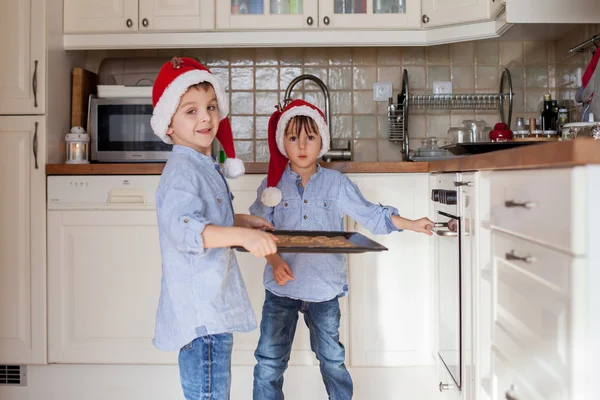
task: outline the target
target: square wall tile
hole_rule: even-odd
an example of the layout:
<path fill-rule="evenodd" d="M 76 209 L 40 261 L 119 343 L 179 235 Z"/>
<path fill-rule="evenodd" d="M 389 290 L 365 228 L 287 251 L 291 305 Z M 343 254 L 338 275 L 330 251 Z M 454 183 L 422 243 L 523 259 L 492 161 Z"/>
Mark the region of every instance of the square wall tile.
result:
<path fill-rule="evenodd" d="M 543 89 L 531 89 L 526 92 L 525 104 L 526 108 L 525 111 L 528 113 L 537 113 L 538 118 L 543 106 L 543 95 L 549 92 Z"/>
<path fill-rule="evenodd" d="M 269 162 L 270 158 L 270 153 L 268 145 L 268 141 L 262 140 L 257 140 L 255 143 L 255 153 L 256 151 L 255 160 L 257 162 Z"/>
<path fill-rule="evenodd" d="M 485 64 L 499 64 L 499 42 L 495 39 L 491 40 L 477 41 L 475 50 L 476 54 L 476 62 L 478 65 Z"/>
<path fill-rule="evenodd" d="M 387 132 L 388 126 L 388 120 L 387 115 L 380 115 L 377 117 L 378 125 L 378 135 L 376 135 L 380 138 L 387 138 L 388 136 L 388 130 Z"/>
<path fill-rule="evenodd" d="M 500 61 L 503 66 L 521 65 L 524 63 L 523 50 L 523 41 L 499 41 L 500 51 Z"/>
<path fill-rule="evenodd" d="M 450 113 L 443 113 L 445 114 L 433 115 L 427 114 L 427 137 L 436 137 L 441 138 L 446 136 L 447 132 L 450 127 Z"/>
<path fill-rule="evenodd" d="M 236 157 L 240 159 L 245 162 L 254 162 L 254 141 L 248 141 L 238 140 L 234 142 L 234 146 L 236 154 Z"/>
<path fill-rule="evenodd" d="M 207 67 L 211 68 L 217 66 L 230 66 L 230 49 L 210 49 L 207 54 Z"/>
<path fill-rule="evenodd" d="M 453 92 L 456 92 L 460 90 L 464 91 L 470 89 L 475 89 L 475 72 L 473 66 L 452 66 L 451 70 L 452 74 L 451 78 L 453 85 Z"/>
<path fill-rule="evenodd" d="M 268 124 L 270 117 L 271 116 L 256 116 L 255 119 L 255 135 L 256 139 L 268 139 Z"/>
<path fill-rule="evenodd" d="M 525 71 L 526 77 L 526 88 L 543 88 L 548 87 L 548 67 L 544 66 L 536 67 L 528 66 Z"/>
<path fill-rule="evenodd" d="M 394 65 L 399 66 L 402 62 L 402 55 L 401 51 L 397 48 L 393 47 L 386 47 L 377 49 L 377 64 L 382 65 Z"/>
<path fill-rule="evenodd" d="M 499 88 L 500 80 L 500 72 L 498 66 L 476 66 L 476 84 L 478 90 L 483 89 L 490 92 L 498 92 Z M 514 88 L 514 81 L 513 86 Z"/>
<path fill-rule="evenodd" d="M 255 51 L 255 65 L 260 66 L 274 66 L 278 65 L 278 58 L 277 53 L 275 48 L 256 48 Z"/>
<path fill-rule="evenodd" d="M 408 124 L 409 144 L 412 138 L 423 138 L 427 137 L 427 117 L 424 115 L 410 115 L 408 120 Z"/>
<path fill-rule="evenodd" d="M 353 137 L 352 120 L 352 116 L 332 116 L 332 138 L 339 139 L 352 139 Z"/>
<path fill-rule="evenodd" d="M 278 50 L 279 57 L 279 61 L 280 65 L 285 66 L 300 66 L 304 63 L 303 59 L 304 51 L 302 48 L 282 48 Z"/>
<path fill-rule="evenodd" d="M 353 147 L 353 161 L 358 162 L 373 162 L 377 161 L 378 156 L 377 147 L 377 140 L 354 140 Z"/>
<path fill-rule="evenodd" d="M 373 91 L 355 91 L 353 94 L 353 114 L 375 114 L 377 111 L 377 106 L 375 101 L 373 101 Z"/>
<path fill-rule="evenodd" d="M 352 63 L 351 49 L 347 48 L 333 48 L 329 53 L 329 65 L 351 65 Z"/>
<path fill-rule="evenodd" d="M 372 65 L 376 64 L 377 60 L 377 49 L 372 47 L 367 48 L 352 48 L 352 59 L 353 65 Z"/>
<path fill-rule="evenodd" d="M 305 67 L 302 74 L 307 74 L 316 76 L 318 78 L 322 81 L 327 85 L 328 79 L 328 69 L 325 67 Z M 317 84 L 311 81 L 307 80 L 304 83 L 304 90 L 321 90 Z"/>
<path fill-rule="evenodd" d="M 516 66 L 514 67 L 510 67 L 508 68 L 511 75 L 512 85 L 513 85 L 513 89 L 522 89 L 525 87 L 524 84 L 524 80 L 525 68 L 522 66 Z"/>
<path fill-rule="evenodd" d="M 250 90 L 254 89 L 254 68 L 231 68 L 231 90 Z"/>
<path fill-rule="evenodd" d="M 366 116 L 358 115 L 354 117 L 354 137 L 357 139 L 361 139 L 376 138 L 377 134 L 377 116 Z"/>
<path fill-rule="evenodd" d="M 463 65 L 474 65 L 475 49 L 475 42 L 464 42 L 462 43 L 455 43 L 450 45 L 450 52 L 451 60 L 452 64 Z"/>
<path fill-rule="evenodd" d="M 422 65 L 426 64 L 425 47 L 407 47 L 402 49 L 402 61 L 403 65 Z"/>
<path fill-rule="evenodd" d="M 451 74 L 449 66 L 437 66 L 433 67 L 427 67 L 427 87 L 431 90 L 433 87 L 433 82 L 438 81 L 450 81 Z M 409 78 L 410 80 L 410 75 Z"/>
<path fill-rule="evenodd" d="M 225 90 L 229 90 L 230 88 L 230 69 L 228 68 L 211 68 L 211 72 L 219 81 Z"/>
<path fill-rule="evenodd" d="M 333 92 L 330 94 L 331 98 L 331 103 L 330 105 L 332 110 L 332 114 L 336 115 L 341 114 L 352 114 L 352 92 L 347 92 Z"/>
<path fill-rule="evenodd" d="M 255 113 L 258 115 L 271 115 L 275 110 L 275 106 L 279 104 L 279 93 L 276 91 L 269 92 L 255 92 L 255 98 L 256 108 Z"/>
<path fill-rule="evenodd" d="M 273 67 L 257 67 L 256 70 L 256 90 L 278 90 L 279 80 L 279 68 Z"/>
<path fill-rule="evenodd" d="M 376 67 L 353 67 L 353 79 L 354 89 L 372 89 L 373 85 L 377 80 L 377 71 Z"/>
<path fill-rule="evenodd" d="M 398 66 L 399 67 L 377 67 L 377 82 L 391 82 L 394 90 L 401 90 L 402 74 L 403 71 L 402 68 Z"/>
<path fill-rule="evenodd" d="M 253 139 L 254 135 L 254 117 L 250 116 L 231 116 L 230 121 L 234 139 Z"/>
<path fill-rule="evenodd" d="M 248 49 L 242 48 L 240 49 L 236 49 L 230 53 L 230 64 L 233 66 L 253 66 L 256 53 L 254 49 Z"/>
<path fill-rule="evenodd" d="M 524 41 L 524 57 L 526 65 L 531 65 L 542 64 L 547 65 L 548 61 L 548 42 L 544 41 Z"/>
<path fill-rule="evenodd" d="M 427 64 L 438 64 L 436 65 L 442 64 L 447 65 L 445 64 L 450 64 L 450 46 L 445 44 L 444 45 L 430 46 L 429 45 L 426 49 Z"/>
<path fill-rule="evenodd" d="M 405 67 L 406 71 L 407 71 L 409 84 L 409 90 L 418 89 L 425 89 L 427 86 L 426 74 L 426 70 L 424 66 L 409 66 Z"/>
<path fill-rule="evenodd" d="M 326 66 L 329 64 L 328 49 L 324 48 L 304 48 L 304 66 Z"/>
<path fill-rule="evenodd" d="M 302 74 L 302 67 L 280 67 L 280 89 L 285 91 L 291 81 L 295 78 Z M 296 86 L 296 90 L 302 87 L 302 81 Z"/>
<path fill-rule="evenodd" d="M 305 92 L 303 96 L 303 99 L 308 102 L 312 104 L 320 109 L 324 112 L 325 108 L 325 99 L 321 91 L 315 92 L 317 91 L 313 91 L 311 92 Z"/>
<path fill-rule="evenodd" d="M 352 71 L 352 67 L 346 66 L 348 67 L 333 67 L 329 68 L 329 79 L 328 86 L 329 90 L 347 90 L 352 89 L 353 75 Z"/>
<path fill-rule="evenodd" d="M 236 115 L 254 115 L 254 92 L 233 92 L 231 95 L 231 114 Z"/>
<path fill-rule="evenodd" d="M 397 143 L 391 142 L 387 140 L 378 140 L 378 162 L 397 162 L 403 160 L 403 149 L 401 143 Z"/>

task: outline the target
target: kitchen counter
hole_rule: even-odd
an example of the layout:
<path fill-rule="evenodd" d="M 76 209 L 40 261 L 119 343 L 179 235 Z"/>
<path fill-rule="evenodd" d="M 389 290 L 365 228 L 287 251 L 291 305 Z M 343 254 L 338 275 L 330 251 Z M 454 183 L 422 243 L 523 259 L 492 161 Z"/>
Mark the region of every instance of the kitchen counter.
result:
<path fill-rule="evenodd" d="M 591 139 L 580 139 L 571 141 L 559 142 L 528 146 L 478 155 L 466 156 L 448 160 L 429 162 L 343 162 L 321 163 L 322 166 L 345 173 L 416 173 L 466 171 L 520 169 L 571 167 L 580 165 L 595 164 L 600 164 L 600 141 L 595 141 Z M 118 164 L 108 163 L 103 163 L 77 165 L 73 164 L 50 164 L 46 166 L 46 175 L 160 175 L 165 163 L 122 163 Z M 246 163 L 246 174 L 266 174 L 268 169 L 268 163 Z"/>

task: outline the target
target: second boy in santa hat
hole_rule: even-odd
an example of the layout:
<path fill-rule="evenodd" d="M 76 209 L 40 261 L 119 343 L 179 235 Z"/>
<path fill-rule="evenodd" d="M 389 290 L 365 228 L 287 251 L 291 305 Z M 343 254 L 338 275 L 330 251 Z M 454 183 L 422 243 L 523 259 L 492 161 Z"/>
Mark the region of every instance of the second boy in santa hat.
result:
<path fill-rule="evenodd" d="M 161 292 L 157 311 L 154 344 L 157 348 L 167 351 L 179 351 L 179 372 L 185 399 L 229 399 L 231 379 L 232 332 L 246 332 L 255 329 L 256 321 L 234 253 L 229 246 L 241 245 L 256 256 L 265 256 L 276 252 L 276 239 L 270 234 L 259 230 L 273 228 L 270 223 L 261 218 L 234 213 L 231 194 L 222 170 L 211 154 L 211 146 L 215 137 L 220 141 L 229 159 L 225 164 L 225 174 L 229 177 L 238 177 L 244 173 L 243 163 L 235 158 L 232 134 L 228 119 L 228 103 L 225 92 L 217 78 L 205 67 L 192 58 L 176 58 L 162 66 L 153 88 L 153 113 L 151 124 L 155 134 L 167 143 L 175 144 L 164 168 L 156 194 L 156 203 L 162 262 Z"/>
<path fill-rule="evenodd" d="M 432 221 L 422 218 L 414 221 L 400 217 L 396 208 L 372 204 L 364 198 L 355 184 L 339 172 L 321 167 L 316 160 L 328 151 L 330 133 L 322 112 L 312 104 L 295 99 L 281 111 L 276 111 L 270 119 L 268 133 L 270 156 L 268 175 L 258 190 L 258 198 L 250 209 L 251 214 L 262 217 L 272 223 L 277 230 L 308 230 L 343 231 L 343 216 L 347 215 L 375 234 L 385 234 L 404 229 L 431 235 Z M 329 254 L 283 253 L 267 256 L 268 263 L 264 272 L 266 295 L 263 307 L 259 342 L 255 354 L 257 361 L 254 372 L 254 400 L 283 400 L 283 374 L 287 367 L 299 312 L 303 312 L 305 322 L 311 333 L 311 347 L 320 363 L 320 370 L 330 399 L 351 400 L 353 392 L 352 380 L 345 366 L 345 350 L 339 339 L 340 310 L 338 298 L 347 294 L 348 284 L 345 254 Z"/>

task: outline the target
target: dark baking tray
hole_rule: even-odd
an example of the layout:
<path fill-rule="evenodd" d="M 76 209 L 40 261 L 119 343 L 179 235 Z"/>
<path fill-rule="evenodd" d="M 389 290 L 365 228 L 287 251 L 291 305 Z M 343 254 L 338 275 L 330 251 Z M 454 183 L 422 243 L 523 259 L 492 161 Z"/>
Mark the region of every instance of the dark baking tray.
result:
<path fill-rule="evenodd" d="M 280 230 L 270 232 L 275 235 L 304 236 L 314 237 L 319 236 L 333 237 L 337 236 L 341 236 L 345 238 L 356 246 L 351 248 L 343 247 L 278 247 L 278 253 L 352 253 L 379 252 L 388 250 L 386 247 L 376 242 L 357 232 L 331 231 L 306 231 L 298 230 L 294 231 Z M 243 252 L 247 252 L 247 250 L 240 246 L 234 246 L 233 248 Z"/>
<path fill-rule="evenodd" d="M 523 146 L 545 143 L 549 143 L 546 141 L 508 141 L 506 142 L 478 142 L 454 144 L 441 147 L 456 155 L 460 155 L 479 154 L 508 149 Z"/>

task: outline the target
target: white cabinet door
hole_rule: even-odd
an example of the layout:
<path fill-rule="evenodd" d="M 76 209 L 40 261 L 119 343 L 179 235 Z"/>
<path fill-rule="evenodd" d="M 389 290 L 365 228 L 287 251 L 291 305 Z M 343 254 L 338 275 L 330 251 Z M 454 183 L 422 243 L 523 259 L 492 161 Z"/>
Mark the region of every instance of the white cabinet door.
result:
<path fill-rule="evenodd" d="M 138 0 L 64 0 L 64 33 L 101 33 L 132 32 L 138 30 Z"/>
<path fill-rule="evenodd" d="M 182 1 L 178 0 L 139 0 L 139 31 L 169 31 L 173 32 L 182 31 L 197 31 L 210 29 L 214 29 L 214 0 L 186 0 Z"/>
<path fill-rule="evenodd" d="M 349 29 L 362 28 L 385 29 L 394 29 L 398 30 L 420 28 L 421 24 L 420 20 L 421 16 L 421 2 L 418 0 L 364 0 L 360 1 L 336 0 L 319 0 L 319 28 L 334 28 Z"/>
<path fill-rule="evenodd" d="M 426 28 L 447 25 L 453 25 L 486 20 L 492 18 L 492 7 L 496 8 L 496 3 L 500 4 L 500 0 L 422 0 L 422 17 L 420 22 L 424 23 L 421 27 Z"/>
<path fill-rule="evenodd" d="M 349 289 L 351 366 L 398 366 L 431 364 L 431 326 L 430 311 L 432 291 L 431 283 L 432 275 L 429 248 L 432 244 L 431 237 L 411 232 L 396 232 L 389 235 L 375 236 L 350 219 L 349 230 L 355 230 L 373 239 L 387 247 L 389 251 L 378 253 L 364 253 L 349 256 Z M 372 202 L 397 207 L 401 216 L 412 219 L 427 216 L 430 202 L 428 198 L 428 174 L 358 174 L 349 176 L 358 186 L 366 199 Z"/>
<path fill-rule="evenodd" d="M 108 211 L 48 211 L 48 317 L 49 363 L 142 364 L 176 363 L 177 354 L 159 351 L 152 344 L 161 278 L 161 259 L 155 210 Z"/>
<path fill-rule="evenodd" d="M 37 141 L 38 149 L 45 149 L 45 120 L 41 117 L 0 117 L 0 302 L 0 364 L 42 364 L 46 362 L 46 321 L 45 208 L 45 200 L 44 163 L 43 154 L 38 154 L 36 167 L 36 158 L 33 153 L 33 144 Z"/>
<path fill-rule="evenodd" d="M 45 61 L 46 45 L 45 2 L 41 0 L 1 0 L 0 5 L 0 36 L 3 40 L 0 44 L 0 96 L 0 115 L 45 114 L 45 76 L 46 66 Z"/>
<path fill-rule="evenodd" d="M 555 0 L 506 0 L 506 18 L 508 23 L 558 23 L 593 24 L 600 23 L 600 8 L 597 0 L 571 0 L 567 1 Z"/>
<path fill-rule="evenodd" d="M 218 0 L 216 4 L 216 29 L 234 30 L 296 29 L 310 29 L 319 27 L 318 0 Z"/>
<path fill-rule="evenodd" d="M 260 324 L 262 307 L 265 295 L 265 289 L 263 283 L 263 272 L 267 261 L 263 258 L 257 258 L 248 253 L 236 251 L 236 255 L 253 308 L 256 315 L 258 324 Z M 246 214 L 250 206 L 256 200 L 257 190 L 265 175 L 247 175 L 236 180 L 229 181 L 232 192 L 235 197 L 234 202 L 235 213 Z M 289 365 L 318 365 L 318 362 L 310 346 L 310 334 L 300 314 Z M 256 362 L 254 354 L 258 341 L 260 331 L 258 329 L 248 333 L 234 334 L 234 346 L 232 358 L 232 365 L 254 365 Z M 348 322 L 347 299 L 343 297 L 340 301 L 341 313 L 340 340 L 344 345 L 348 344 L 348 335 L 347 330 Z M 350 352 L 347 345 L 347 361 Z"/>

